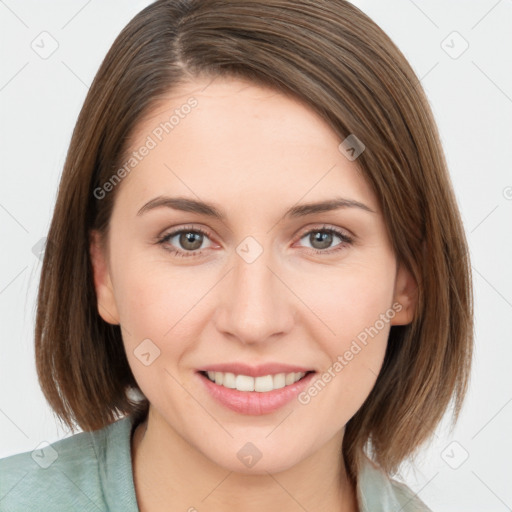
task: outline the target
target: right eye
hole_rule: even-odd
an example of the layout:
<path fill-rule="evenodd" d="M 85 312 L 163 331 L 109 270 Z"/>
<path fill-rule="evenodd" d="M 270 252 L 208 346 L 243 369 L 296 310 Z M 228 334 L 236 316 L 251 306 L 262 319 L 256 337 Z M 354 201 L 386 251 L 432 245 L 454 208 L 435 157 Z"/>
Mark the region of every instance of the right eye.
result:
<path fill-rule="evenodd" d="M 182 257 L 198 256 L 202 253 L 201 248 L 206 237 L 209 239 L 209 234 L 202 229 L 195 227 L 185 227 L 173 231 L 165 235 L 156 242 L 162 245 L 167 250 L 177 256 Z"/>

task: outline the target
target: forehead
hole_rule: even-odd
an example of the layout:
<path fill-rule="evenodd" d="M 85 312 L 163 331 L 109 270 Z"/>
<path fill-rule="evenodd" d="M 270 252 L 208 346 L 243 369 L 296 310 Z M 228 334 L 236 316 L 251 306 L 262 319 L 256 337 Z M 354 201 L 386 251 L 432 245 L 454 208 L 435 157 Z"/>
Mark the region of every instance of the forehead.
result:
<path fill-rule="evenodd" d="M 233 78 L 217 78 L 213 80 L 198 79 L 175 88 L 135 127 L 123 165 L 130 160 L 122 186 L 132 202 L 138 202 L 152 194 L 177 193 L 208 198 L 214 192 L 218 202 L 247 199 L 253 203 L 278 200 L 285 194 L 293 202 L 306 195 L 306 199 L 322 198 L 334 187 L 338 193 L 376 205 L 369 188 L 354 161 L 348 160 L 338 147 L 342 140 L 312 108 L 296 99 L 270 88 Z"/>
<path fill-rule="evenodd" d="M 144 120 L 135 127 L 131 145 L 137 147 L 149 134 L 158 145 L 179 149 L 184 141 L 193 145 L 198 155 L 201 148 L 221 142 L 230 146 L 231 152 L 235 152 L 239 147 L 245 154 L 253 152 L 257 153 L 262 146 L 294 146 L 298 149 L 320 144 L 324 146 L 330 144 L 337 145 L 338 137 L 322 119 L 307 105 L 294 98 L 276 90 L 236 78 L 217 78 L 209 80 L 201 79 L 183 84 L 174 89 L 156 106 L 145 116 Z"/>

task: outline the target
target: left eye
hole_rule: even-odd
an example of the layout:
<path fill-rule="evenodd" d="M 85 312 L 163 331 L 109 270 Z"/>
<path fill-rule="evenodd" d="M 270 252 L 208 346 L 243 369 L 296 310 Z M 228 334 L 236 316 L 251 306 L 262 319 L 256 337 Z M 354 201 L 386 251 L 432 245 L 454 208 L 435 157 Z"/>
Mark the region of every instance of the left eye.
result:
<path fill-rule="evenodd" d="M 332 228 L 323 228 L 321 229 L 315 229 L 309 231 L 302 236 L 300 240 L 306 239 L 311 244 L 310 248 L 311 248 L 318 252 L 331 252 L 326 249 L 330 249 L 335 237 L 342 241 L 334 246 L 336 251 L 339 246 L 343 246 L 351 243 L 352 239 L 340 231 Z"/>

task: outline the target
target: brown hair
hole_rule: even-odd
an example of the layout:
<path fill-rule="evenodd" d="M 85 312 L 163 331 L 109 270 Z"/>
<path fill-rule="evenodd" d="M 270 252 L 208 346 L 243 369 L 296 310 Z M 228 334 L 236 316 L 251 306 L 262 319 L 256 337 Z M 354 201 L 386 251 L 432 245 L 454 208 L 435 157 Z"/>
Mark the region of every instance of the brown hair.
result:
<path fill-rule="evenodd" d="M 466 240 L 433 115 L 418 79 L 400 50 L 369 17 L 345 0 L 158 0 L 136 15 L 115 40 L 92 84 L 76 124 L 62 175 L 43 263 L 38 297 L 35 339 L 37 370 L 43 393 L 59 418 L 73 430 L 75 421 L 84 431 L 102 428 L 125 414 L 146 414 L 148 401 L 131 399 L 128 390 L 139 389 L 127 361 L 119 326 L 106 323 L 98 314 L 89 249 L 90 231 L 95 228 L 105 236 L 118 187 L 99 201 L 92 191 L 108 181 L 118 165 L 136 126 L 172 88 L 194 77 L 238 76 L 296 97 L 317 111 L 342 140 L 354 133 L 367 147 L 356 161 L 377 196 L 398 261 L 406 266 L 418 285 L 418 304 L 412 324 L 391 327 L 384 365 L 367 400 L 347 424 L 342 449 L 351 476 L 356 474 L 359 455 L 365 450 L 390 474 L 428 438 L 450 404 L 457 419 L 468 384 L 473 338 L 471 271 Z"/>

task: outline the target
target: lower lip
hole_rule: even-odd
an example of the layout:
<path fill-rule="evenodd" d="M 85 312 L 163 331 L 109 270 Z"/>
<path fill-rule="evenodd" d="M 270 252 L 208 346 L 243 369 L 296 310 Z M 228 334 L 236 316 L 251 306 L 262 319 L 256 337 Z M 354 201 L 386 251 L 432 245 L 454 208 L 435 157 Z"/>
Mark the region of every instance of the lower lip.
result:
<path fill-rule="evenodd" d="M 315 374 L 314 371 L 308 374 L 300 380 L 295 383 L 276 390 L 265 392 L 245 392 L 229 388 L 216 384 L 203 374 L 198 372 L 199 377 L 212 397 L 226 407 L 238 413 L 250 415 L 261 415 L 274 412 L 293 400 L 301 392 L 308 386 Z"/>

